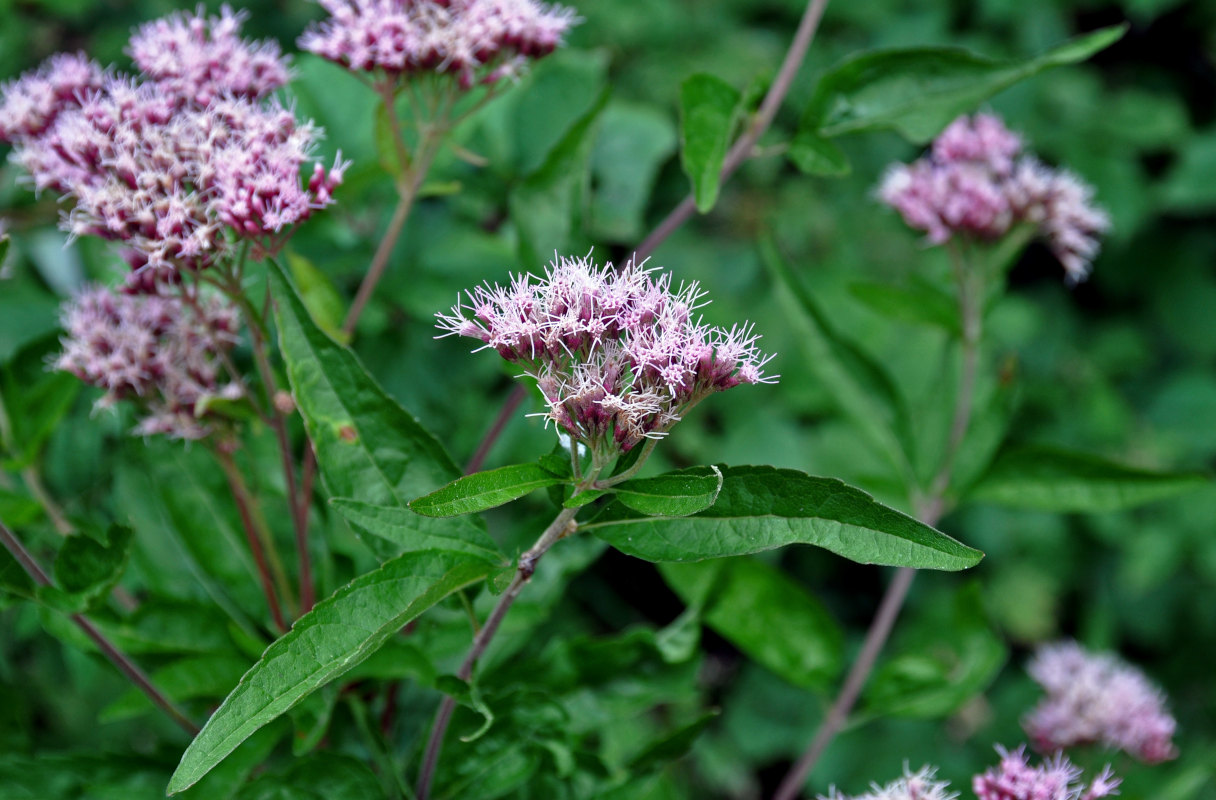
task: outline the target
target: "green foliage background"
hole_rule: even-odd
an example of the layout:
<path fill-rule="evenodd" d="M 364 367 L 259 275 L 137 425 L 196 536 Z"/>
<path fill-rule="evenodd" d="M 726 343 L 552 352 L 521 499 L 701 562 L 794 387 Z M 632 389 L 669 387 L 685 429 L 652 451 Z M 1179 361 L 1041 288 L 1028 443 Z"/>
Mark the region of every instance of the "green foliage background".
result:
<path fill-rule="evenodd" d="M 1069 290 L 1048 251 L 1033 245 L 1011 271 L 1009 296 L 994 313 L 986 355 L 1020 405 L 1011 425 L 1014 441 L 1074 447 L 1145 467 L 1213 469 L 1216 460 L 1216 4 L 1199 0 L 912 2 L 833 2 L 768 145 L 788 141 L 819 73 L 862 47 L 958 44 L 992 56 L 1027 56 L 1095 27 L 1131 20 L 1129 35 L 1086 65 L 1055 70 L 1002 93 L 990 102 L 1042 157 L 1091 181 L 1115 224 L 1088 282 Z M 462 461 L 469 457 L 510 388 L 512 372 L 454 339 L 433 340 L 432 316 L 469 285 L 540 267 L 552 249 L 620 258 L 689 190 L 676 153 L 679 85 L 690 73 L 711 72 L 746 93 L 774 72 L 803 7 L 793 0 L 581 0 L 573 41 L 460 133 L 463 146 L 490 159 L 483 170 L 443 156 L 360 330 L 356 348 L 367 366 Z M 1020 667 L 1033 644 L 1064 635 L 1124 653 L 1164 685 L 1180 723 L 1180 760 L 1150 769 L 1123 762 L 1126 797 L 1216 798 L 1216 693 L 1210 665 L 1216 660 L 1216 490 L 1210 489 L 1131 511 L 1072 516 L 975 504 L 946 519 L 941 528 L 988 555 L 969 573 L 922 575 L 864 706 L 868 713 L 830 749 L 813 785 L 853 791 L 896 776 L 904 763 L 935 763 L 960 786 L 992 760 L 991 744 L 1021 742 L 1018 719 L 1037 697 Z M 772 567 L 809 588 L 844 631 L 844 652 L 851 652 L 881 592 L 883 573 L 804 547 L 741 562 L 763 574 L 718 597 L 698 660 L 670 663 L 656 655 L 655 635 L 697 599 L 696 577 L 626 559 L 587 539 L 554 552 L 514 618 L 490 657 L 493 669 L 539 682 L 581 715 L 558 723 L 524 693 L 497 725 L 545 740 L 554 726 L 592 737 L 625 764 L 641 728 L 705 725 L 691 753 L 627 797 L 752 797 L 769 792 L 812 733 L 842 667 L 841 652 L 814 652 L 830 634 L 788 628 L 772 607 L 804 601 Z M 885 165 L 918 152 L 890 132 L 841 138 L 853 172 L 842 179 L 804 177 L 779 155 L 747 163 L 716 204 L 661 247 L 654 261 L 709 289 L 711 322 L 755 321 L 782 382 L 728 393 L 699 408 L 657 452 L 664 465 L 769 464 L 843 478 L 899 505 L 894 476 L 838 411 L 808 365 L 804 344 L 763 265 L 758 241 L 769 236 L 836 325 L 892 370 L 909 393 L 916 438 L 941 439 L 952 376 L 943 362 L 941 334 L 886 319 L 856 300 L 853 283 L 945 274 L 945 262 L 872 198 Z M 14 233 L 10 279 L 0 283 L 0 363 L 19 442 L 41 457 L 48 487 L 76 518 L 131 523 L 138 541 L 123 585 L 172 600 L 178 613 L 167 625 L 148 614 L 116 624 L 115 633 L 142 661 L 167 667 L 189 651 L 216 686 L 199 697 L 222 697 L 262 645 L 215 608 L 218 597 L 240 608 L 262 608 L 251 570 L 220 543 L 240 536 L 234 510 L 214 504 L 223 481 L 201 450 L 128 438 L 124 417 L 89 413 L 94 396 L 44 372 L 45 355 L 55 350 L 56 303 L 77 285 L 117 275 L 113 252 L 94 240 L 62 247 L 53 197 L 34 198 L 8 163 L 0 168 L 0 203 Z M 185 742 L 179 731 L 144 710 L 106 663 L 71 646 L 76 634 L 61 620 L 26 603 L 0 614 L 0 795 L 61 797 L 158 797 Z M 393 189 L 378 163 L 371 94 L 329 64 L 298 56 L 293 101 L 328 130 L 324 150 L 355 159 L 335 209 L 310 222 L 290 246 L 351 297 L 393 203 Z M 130 26 L 172 10 L 169 2 L 0 1 L 0 76 L 13 76 L 57 50 L 79 48 L 119 64 Z M 322 597 L 375 562 L 332 512 L 317 520 L 331 544 Z M 316 5 L 251 2 L 247 34 L 277 37 L 289 52 Z M 411 646 L 454 662 L 468 641 L 454 606 L 383 670 L 407 676 Z M 565 181 L 544 181 L 546 158 L 608 88 L 607 104 L 587 142 L 587 169 L 549 160 Z M 488 465 L 533 460 L 552 446 L 551 434 L 520 410 Z M 342 743 L 291 769 L 347 780 L 324 797 L 357 796 L 368 777 L 342 758 L 366 755 Z M 512 787 L 502 739 L 491 736 L 447 754 L 455 763 L 490 764 L 504 795 L 561 796 Z M 433 708 L 434 692 L 403 688 L 397 742 L 413 747 Z M 56 538 L 38 511 L 0 489 L 3 516 L 52 550 Z M 267 493 L 282 493 L 267 435 L 242 454 Z M 756 629 L 772 640 L 808 641 L 804 665 L 757 656 Z M 499 532 L 498 540 L 525 547 L 539 529 L 535 518 Z M 199 579 L 201 568 L 228 579 L 221 590 Z M 307 708 L 293 719 L 297 745 L 307 729 Z M 453 730 L 469 732 L 479 725 L 472 710 Z M 566 703 L 589 682 L 599 695 Z M 722 707 L 721 716 L 698 723 L 705 707 Z M 71 406 L 61 422 L 49 397 Z"/>

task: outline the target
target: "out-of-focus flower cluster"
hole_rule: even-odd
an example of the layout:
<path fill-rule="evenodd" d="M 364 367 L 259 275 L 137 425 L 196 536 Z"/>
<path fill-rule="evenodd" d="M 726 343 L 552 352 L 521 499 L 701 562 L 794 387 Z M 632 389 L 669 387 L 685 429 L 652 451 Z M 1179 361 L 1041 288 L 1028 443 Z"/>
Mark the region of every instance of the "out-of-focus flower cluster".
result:
<path fill-rule="evenodd" d="M 999 239 L 1019 224 L 1033 225 L 1061 262 L 1071 283 L 1084 279 L 1099 248 L 1098 236 L 1109 228 L 1109 217 L 1093 203 L 1093 189 L 1068 171 L 1051 168 L 1030 155 L 1022 154 L 1022 141 L 995 116 L 980 113 L 973 118 L 961 117 L 952 122 L 933 143 L 929 154 L 910 164 L 892 165 L 879 187 L 879 198 L 899 212 L 909 226 L 927 232 L 929 242 L 940 245 L 958 234 L 985 240 Z"/>
<path fill-rule="evenodd" d="M 327 170 L 317 163 L 303 186 L 301 173 L 319 133 L 311 123 L 298 124 L 291 111 L 264 97 L 287 81 L 289 69 L 274 45 L 239 39 L 240 15 L 225 7 L 219 17 L 178 14 L 145 25 L 132 36 L 130 52 L 143 71 L 139 79 L 108 72 L 79 54 L 54 56 L 40 68 L 0 88 L 0 137 L 15 144 L 12 158 L 28 171 L 36 188 L 66 194 L 75 201 L 63 224 L 73 235 L 96 235 L 123 243 L 133 267 L 170 275 L 178 267 L 198 269 L 225 255 L 233 242 L 244 237 L 273 250 L 286 228 L 329 204 L 344 169 L 340 162 Z"/>
<path fill-rule="evenodd" d="M 182 439 L 202 439 L 214 430 L 204 405 L 212 399 L 238 399 L 244 393 L 240 384 L 225 379 L 220 356 L 231 349 L 238 340 L 238 314 L 234 307 L 219 298 L 198 298 L 189 305 L 179 297 L 121 294 L 102 287 L 84 292 L 63 308 L 62 322 L 65 332 L 64 349 L 53 365 L 106 392 L 97 404 L 105 408 L 123 399 L 140 403 L 145 413 L 134 432 L 142 435 L 163 434 Z"/>
<path fill-rule="evenodd" d="M 1165 708 L 1165 695 L 1142 672 L 1111 654 L 1088 653 L 1076 643 L 1069 641 L 1042 647 L 1028 666 L 1028 672 L 1046 691 L 1046 696 L 1023 722 L 1036 748 L 1048 752 L 1079 745 L 1098 743 L 1121 749 L 1143 762 L 1156 763 L 1174 758 L 1178 754 L 1172 741 L 1177 723 Z"/>
<path fill-rule="evenodd" d="M 550 54 L 577 20 L 572 9 L 539 3 L 534 0 L 317 0 L 331 16 L 306 30 L 299 40 L 299 47 L 355 71 L 381 70 L 394 75 L 428 71 L 454 74 L 463 89 L 518 73 L 527 60 Z"/>
<path fill-rule="evenodd" d="M 1038 766 L 1031 766 L 1023 747 L 1011 752 L 997 746 L 1001 759 L 998 765 L 972 778 L 972 789 L 978 800 L 1094 800 L 1116 794 L 1120 781 L 1113 777 L 1108 766 L 1089 784 L 1082 782 L 1082 770 L 1060 755 Z M 936 769 L 927 766 L 914 773 L 905 769 L 905 776 L 885 786 L 874 785 L 870 792 L 852 797 L 840 794 L 834 788 L 824 800 L 951 800 L 959 795 L 949 791 L 949 782 L 935 779 Z"/>
<path fill-rule="evenodd" d="M 627 452 L 644 439 L 662 437 L 686 410 L 708 395 L 745 383 L 773 382 L 776 377 L 763 375 L 762 367 L 772 357 L 760 354 L 750 324 L 726 329 L 706 325 L 694 314 L 703 295 L 695 283 L 672 290 L 671 277 L 630 263 L 618 271 L 610 265 L 600 267 L 588 258 L 562 258 L 547 266 L 544 277 L 517 275 L 508 287 L 487 284 L 472 291 L 446 315 L 440 313 L 438 327 L 452 334 L 476 338 L 536 379 L 549 407 L 548 418 L 597 453 Z"/>

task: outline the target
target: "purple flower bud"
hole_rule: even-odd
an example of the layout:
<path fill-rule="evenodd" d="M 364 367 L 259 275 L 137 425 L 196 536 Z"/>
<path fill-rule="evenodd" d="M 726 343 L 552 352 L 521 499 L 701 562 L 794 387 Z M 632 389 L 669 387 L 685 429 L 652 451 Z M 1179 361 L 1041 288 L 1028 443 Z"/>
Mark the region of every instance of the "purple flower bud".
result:
<path fill-rule="evenodd" d="M 997 750 L 1001 757 L 1000 764 L 973 778 L 973 790 L 978 800 L 1094 800 L 1115 794 L 1120 781 L 1112 777 L 1108 766 L 1089 786 L 1079 782 L 1083 772 L 1061 754 L 1038 766 L 1031 766 L 1023 746 L 1011 752 L 999 746 Z"/>

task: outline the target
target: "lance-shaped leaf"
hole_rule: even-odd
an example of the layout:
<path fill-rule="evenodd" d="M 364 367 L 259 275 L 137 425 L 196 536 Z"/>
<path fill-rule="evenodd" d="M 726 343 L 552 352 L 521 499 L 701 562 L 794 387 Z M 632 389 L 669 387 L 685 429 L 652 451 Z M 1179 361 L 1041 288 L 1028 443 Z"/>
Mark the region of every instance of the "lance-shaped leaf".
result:
<path fill-rule="evenodd" d="M 187 749 L 167 788 L 170 795 L 190 787 L 253 733 L 300 702 L 303 698 L 367 658 L 400 628 L 451 593 L 484 577 L 495 567 L 482 559 L 450 552 L 422 551 L 402 555 L 349 583 L 297 621 L 290 631 L 272 644 L 219 707 Z"/>
<path fill-rule="evenodd" d="M 716 466 L 692 468 L 648 478 L 626 481 L 613 488 L 617 501 L 630 509 L 648 515 L 679 517 L 696 513 L 713 505 L 722 486 L 723 475 Z"/>
<path fill-rule="evenodd" d="M 821 383 L 832 395 L 842 413 L 850 419 L 872 445 L 905 475 L 910 474 L 905 443 L 912 440 L 906 405 L 894 382 L 883 366 L 853 343 L 838 333 L 810 293 L 781 256 L 771 238 L 765 236 L 760 243 L 761 259 L 775 281 L 779 301 L 796 327 L 810 366 Z"/>
<path fill-rule="evenodd" d="M 790 142 L 787 157 L 803 172 L 810 175 L 842 177 L 851 172 L 851 166 L 843 151 L 833 142 L 808 128 L 802 128 Z"/>
<path fill-rule="evenodd" d="M 958 115 L 972 111 L 986 99 L 1020 81 L 1054 67 L 1080 62 L 1116 42 L 1128 28 L 1125 24 L 1078 37 L 1031 59 L 1009 61 L 997 60 L 959 48 L 922 47 L 865 52 L 847 60 L 829 71 L 820 81 L 799 126 L 828 137 L 874 129 L 894 129 L 913 142 L 927 142 Z"/>
<path fill-rule="evenodd" d="M 375 505 L 405 507 L 409 501 L 458 477 L 461 473 L 439 442 L 371 377 L 350 350 L 336 343 L 316 326 L 294 288 L 279 267 L 271 261 L 269 268 L 276 305 L 276 317 L 282 351 L 295 400 L 316 453 L 321 476 L 330 495 Z M 383 558 L 397 554 L 401 550 L 376 536 L 365 539 Z M 419 520 L 419 532 L 444 536 L 449 530 L 448 523 Z"/>
<path fill-rule="evenodd" d="M 720 175 L 740 105 L 740 92 L 720 79 L 709 74 L 697 74 L 683 81 L 680 94 L 681 128 L 681 163 L 691 181 L 697 209 L 702 213 L 708 212 L 715 204 L 719 191 Z"/>
<path fill-rule="evenodd" d="M 448 517 L 475 513 L 499 506 L 524 496 L 535 490 L 567 482 L 535 462 L 508 466 L 481 472 L 459 478 L 431 493 L 413 500 L 408 506 L 415 512 L 429 517 Z"/>
<path fill-rule="evenodd" d="M 876 282 L 859 282 L 849 285 L 850 293 L 868 307 L 886 318 L 941 328 L 956 336 L 960 335 L 960 323 L 956 300 L 927 283 L 915 283 L 905 286 L 899 286 Z"/>
<path fill-rule="evenodd" d="M 505 558 L 485 530 L 471 519 L 455 519 L 440 527 L 410 510 L 391 506 L 379 506 L 343 498 L 331 499 L 331 505 L 351 523 L 398 545 L 405 551 L 435 549 L 468 553 L 505 566 Z"/>
<path fill-rule="evenodd" d="M 798 543 L 817 545 L 856 562 L 960 571 L 979 562 L 983 554 L 902 513 L 881 504 L 867 494 L 836 479 L 815 477 L 793 470 L 762 466 L 722 467 L 723 486 L 713 507 L 689 517 L 647 517 L 614 503 L 582 527 L 624 553 L 655 562 L 699 560 L 752 553 Z"/>
<path fill-rule="evenodd" d="M 1191 472 L 1160 472 L 1130 467 L 1090 455 L 1045 447 L 1023 447 L 999 455 L 986 474 L 968 494 L 967 499 L 1015 507 L 1047 511 L 1092 513 L 1125 509 L 1200 488 L 1212 483 L 1207 475 Z"/>

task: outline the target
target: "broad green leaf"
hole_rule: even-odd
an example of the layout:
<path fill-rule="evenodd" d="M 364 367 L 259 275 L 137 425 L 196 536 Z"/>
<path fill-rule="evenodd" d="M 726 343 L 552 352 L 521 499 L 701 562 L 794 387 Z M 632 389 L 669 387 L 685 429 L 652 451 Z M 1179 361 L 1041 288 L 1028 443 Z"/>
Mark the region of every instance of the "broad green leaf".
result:
<path fill-rule="evenodd" d="M 806 128 L 799 130 L 789 145 L 787 156 L 801 171 L 809 175 L 826 176 L 843 176 L 851 173 L 851 166 L 847 158 L 837 145 L 812 130 Z"/>
<path fill-rule="evenodd" d="M 587 184 L 588 167 L 595 125 L 610 93 L 605 89 L 594 104 L 569 130 L 548 155 L 543 164 L 527 177 L 512 191 L 509 201 L 511 219 L 518 232 L 520 260 L 527 264 L 543 264 L 555 248 L 563 251 L 576 227 L 575 220 L 582 207 L 582 196 Z"/>
<path fill-rule="evenodd" d="M 237 794 L 235 800 L 383 800 L 387 797 L 384 786 L 363 758 L 329 751 L 318 751 L 288 762 L 284 767 L 259 774 Z"/>
<path fill-rule="evenodd" d="M 431 517 L 446 517 L 475 513 L 499 506 L 524 496 L 534 490 L 566 482 L 538 464 L 530 463 L 508 466 L 464 476 L 431 493 L 413 500 L 408 507 L 416 513 Z"/>
<path fill-rule="evenodd" d="M 47 292 L 34 286 L 32 281 L 9 279 L 4 287 L 4 309 L 0 316 L 0 365 L 4 364 L 23 348 L 59 329 L 59 302 Z M 10 401 L 6 393 L 5 402 Z"/>
<path fill-rule="evenodd" d="M 901 513 L 878 503 L 869 495 L 838 480 L 814 477 L 794 470 L 760 466 L 723 467 L 724 482 L 716 503 L 706 510 L 690 517 L 646 517 L 614 503 L 586 524 L 580 526 L 625 553 L 651 561 L 692 561 L 758 552 L 791 544 L 814 544 L 856 562 L 948 570 L 965 569 L 979 562 L 983 554 Z"/>
<path fill-rule="evenodd" d="M 1000 671 L 1008 656 L 1007 647 L 986 619 L 978 583 L 970 583 L 959 590 L 954 599 L 949 616 L 944 619 L 929 619 L 914 628 L 905 628 L 901 638 L 903 647 L 895 648 L 895 654 L 879 666 L 867 685 L 864 696 L 864 711 L 874 714 L 930 718 L 944 716 L 956 710 L 987 687 Z"/>
<path fill-rule="evenodd" d="M 876 129 L 893 129 L 917 144 L 928 141 L 958 115 L 970 112 L 993 94 L 1051 68 L 1081 62 L 1116 42 L 1128 28 L 1124 24 L 1078 37 L 1035 57 L 1018 61 L 997 60 L 959 48 L 923 47 L 865 52 L 843 62 L 821 77 L 800 125 L 825 137 Z"/>
<path fill-rule="evenodd" d="M 434 520 L 424 518 L 410 510 L 393 506 L 378 506 L 343 498 L 331 499 L 331 505 L 349 521 L 362 529 L 382 537 L 396 544 L 404 551 L 435 549 L 463 552 L 500 564 L 506 563 L 504 557 L 483 527 L 466 518 L 446 520 L 443 525 L 437 525 Z"/>
<path fill-rule="evenodd" d="M 1200 134 L 1192 137 L 1183 146 L 1176 162 L 1164 181 L 1162 189 L 1162 197 L 1167 208 L 1180 212 L 1199 213 L 1216 208 L 1216 185 L 1208 178 L 1216 168 L 1216 129 L 1209 129 Z"/>
<path fill-rule="evenodd" d="M 404 554 L 387 562 L 381 567 L 352 581 L 294 623 L 291 630 L 267 648 L 261 659 L 249 670 L 189 746 L 168 785 L 169 794 L 189 788 L 251 734 L 301 701 L 304 697 L 363 661 L 404 625 L 454 591 L 485 577 L 494 567 L 487 562 L 457 553 L 427 551 Z"/>
<path fill-rule="evenodd" d="M 843 633 L 819 601 L 777 569 L 753 558 L 732 558 L 699 563 L 666 563 L 659 568 L 669 586 L 690 606 L 699 606 L 703 621 L 753 659 L 796 686 L 808 688 L 821 686 L 836 677 L 843 663 Z"/>
<path fill-rule="evenodd" d="M 588 212 L 588 229 L 595 240 L 610 242 L 631 242 L 641 238 L 645 209 L 660 169 L 677 145 L 677 134 L 667 115 L 647 106 L 612 102 L 605 108 L 593 148 L 590 162 L 594 189 Z"/>
<path fill-rule="evenodd" d="M 370 376 L 350 350 L 335 343 L 316 326 L 281 269 L 271 261 L 269 269 L 276 303 L 276 322 L 295 400 L 316 453 L 321 476 L 330 495 L 373 505 L 405 507 L 409 501 L 459 477 L 460 471 L 437 440 Z M 400 552 L 377 536 L 365 540 L 383 558 Z"/>
<path fill-rule="evenodd" d="M 6 488 L 0 487 L 0 521 L 9 526 L 15 528 L 24 526 L 39 518 L 43 513 L 42 507 L 36 500 Z"/>
<path fill-rule="evenodd" d="M 491 710 L 482 699 L 476 683 L 471 683 L 452 675 L 442 675 L 437 678 L 435 685 L 438 690 L 454 698 L 457 702 L 479 714 L 482 718 L 482 723 L 480 727 L 470 733 L 459 736 L 461 741 L 468 743 L 476 741 L 488 732 L 493 724 L 495 717 Z"/>
<path fill-rule="evenodd" d="M 1160 472 L 1126 466 L 1091 455 L 1044 447 L 1020 447 L 1000 455 L 966 498 L 970 500 L 1044 511 L 1092 513 L 1125 509 L 1191 491 L 1212 484 L 1208 475 L 1191 472 Z"/>
<path fill-rule="evenodd" d="M 308 259 L 288 249 L 284 254 L 286 262 L 296 286 L 298 287 L 301 300 L 320 328 L 332 338 L 344 344 L 348 343 L 349 337 L 342 329 L 342 324 L 345 313 L 345 304 L 330 278 Z"/>
<path fill-rule="evenodd" d="M 889 319 L 941 328 L 956 336 L 960 333 L 959 313 L 954 299 L 933 287 L 923 283 L 900 286 L 875 282 L 857 282 L 849 286 L 850 293 L 873 311 Z"/>
<path fill-rule="evenodd" d="M 213 655 L 182 659 L 152 672 L 150 676 L 154 685 L 176 702 L 199 699 L 221 698 L 230 692 L 250 666 L 249 661 L 241 657 L 226 655 Z M 143 692 L 133 687 L 100 712 L 98 719 L 102 722 L 110 722 L 135 716 L 156 709 Z"/>
<path fill-rule="evenodd" d="M 266 760 L 280 740 L 288 731 L 287 725 L 280 720 L 261 729 L 240 745 L 228 758 L 189 789 L 178 795 L 179 800 L 229 800 L 235 796 L 256 768 Z"/>
<path fill-rule="evenodd" d="M 83 534 L 76 534 L 66 538 L 56 557 L 53 568 L 56 586 L 44 588 L 40 593 L 47 602 L 63 612 L 80 613 L 105 600 L 124 572 L 130 555 L 133 534 L 131 528 L 112 524 L 102 535 L 103 542 Z"/>
<path fill-rule="evenodd" d="M 617 500 L 627 508 L 649 515 L 670 516 L 685 516 L 699 512 L 714 504 L 722 485 L 722 474 L 714 465 L 683 470 L 648 478 L 626 481 L 613 488 Z"/>
<path fill-rule="evenodd" d="M 111 622 L 99 616 L 92 621 L 122 649 L 132 654 L 153 653 L 176 654 L 231 654 L 235 650 L 228 630 L 228 619 L 213 605 L 169 601 L 163 598 L 156 598 L 154 602 L 143 603 L 128 617 L 119 622 Z"/>
<path fill-rule="evenodd" d="M 871 443 L 903 476 L 908 477 L 911 471 L 903 442 L 911 441 L 910 424 L 905 403 L 889 374 L 881 365 L 854 344 L 838 334 L 823 311 L 781 255 L 770 237 L 763 237 L 760 242 L 761 258 L 776 283 L 778 299 L 795 325 L 807 357 L 807 362 L 821 383 L 832 395 L 842 413 L 852 421 Z"/>
<path fill-rule="evenodd" d="M 47 440 L 71 408 L 83 386 L 81 381 L 69 373 L 47 370 L 47 360 L 61 348 L 55 336 L 45 335 L 26 342 L 0 372 L 0 391 L 7 416 L 15 422 L 11 427 L 12 441 L 8 442 L 7 460 L 0 463 L 0 468 L 17 471 L 34 463 L 40 456 Z M 10 312 L 6 309 L 0 316 Z"/>
<path fill-rule="evenodd" d="M 681 142 L 681 163 L 692 184 L 697 209 L 702 213 L 708 212 L 714 205 L 718 196 L 721 170 L 736 122 L 740 101 L 740 92 L 717 77 L 706 74 L 695 74 L 682 83 L 680 92 Z"/>

